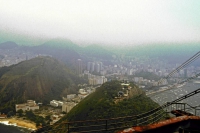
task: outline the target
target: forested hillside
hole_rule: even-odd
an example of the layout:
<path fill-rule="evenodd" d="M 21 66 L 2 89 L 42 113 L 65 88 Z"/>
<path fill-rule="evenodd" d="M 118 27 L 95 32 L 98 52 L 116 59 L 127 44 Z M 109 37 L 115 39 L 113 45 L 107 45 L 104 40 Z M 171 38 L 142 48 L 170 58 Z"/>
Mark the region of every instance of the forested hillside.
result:
<path fill-rule="evenodd" d="M 123 85 L 118 81 L 113 81 L 103 84 L 101 87 L 97 88 L 96 92 L 95 92 L 84 99 L 76 106 L 64 117 L 58 122 L 60 123 L 68 121 L 74 121 L 102 119 L 106 118 L 119 117 L 134 115 L 140 114 L 155 108 L 159 106 L 158 105 L 145 95 L 146 94 L 135 85 L 135 84 L 131 83 L 128 87 Z M 124 97 L 125 96 L 119 97 L 119 92 L 124 92 L 125 94 L 127 89 L 129 92 L 128 96 Z M 64 129 L 61 131 L 64 131 L 65 127 L 61 127 Z"/>
<path fill-rule="evenodd" d="M 38 102 L 49 103 L 50 100 L 57 99 L 61 99 L 62 96 L 71 93 L 77 93 L 77 84 L 86 82 L 77 76 L 69 69 L 64 64 L 53 58 L 49 57 L 38 57 L 33 59 L 21 62 L 21 63 L 7 67 L 0 68 L 0 94 L 1 92 L 0 99 L 0 111 L 5 113 L 9 111 L 14 109 L 14 104 L 24 102 L 29 99 L 35 100 Z"/>

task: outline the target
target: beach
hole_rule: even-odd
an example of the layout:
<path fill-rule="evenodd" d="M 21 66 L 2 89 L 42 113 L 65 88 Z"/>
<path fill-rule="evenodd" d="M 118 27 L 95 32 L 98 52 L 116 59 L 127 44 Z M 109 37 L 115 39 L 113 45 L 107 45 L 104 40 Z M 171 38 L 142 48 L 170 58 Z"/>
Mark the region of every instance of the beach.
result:
<path fill-rule="evenodd" d="M 14 118 L 10 118 L 0 119 L 0 123 L 4 124 L 5 125 L 11 125 L 25 128 L 33 130 L 34 130 L 38 129 L 36 128 L 36 124 L 35 123 L 28 120 L 24 120 L 20 118 L 12 117 Z"/>

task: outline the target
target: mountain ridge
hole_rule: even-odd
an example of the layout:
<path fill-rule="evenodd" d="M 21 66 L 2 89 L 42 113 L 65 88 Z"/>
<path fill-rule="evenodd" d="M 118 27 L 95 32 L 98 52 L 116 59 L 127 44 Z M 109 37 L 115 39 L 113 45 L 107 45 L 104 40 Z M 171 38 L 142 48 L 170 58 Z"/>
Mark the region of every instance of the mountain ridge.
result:
<path fill-rule="evenodd" d="M 1 92 L 0 101 L 0 106 L 1 104 L 0 110 L 5 112 L 9 109 L 7 107 L 13 108 L 12 104 L 17 103 L 24 102 L 29 99 L 36 100 L 38 102 L 49 103 L 50 100 L 57 99 L 61 99 L 63 95 L 77 92 L 77 83 L 86 83 L 83 79 L 76 76 L 71 70 L 66 67 L 66 65 L 55 59 L 50 57 L 38 57 L 33 59 L 21 62 L 18 64 L 7 67 L 0 68 L 0 94 Z"/>
<path fill-rule="evenodd" d="M 199 43 L 186 43 L 182 44 L 182 45 L 178 43 L 176 44 L 166 44 L 162 43 L 160 44 L 140 45 L 133 47 L 128 46 L 123 48 L 112 47 L 104 46 L 105 47 L 95 44 L 91 45 L 83 47 L 82 47 L 71 41 L 66 39 L 53 39 L 40 44 L 42 45 L 32 46 L 20 46 L 18 45 L 17 49 L 23 49 L 24 51 L 28 51 L 33 52 L 37 54 L 44 54 L 53 56 L 53 57 L 65 62 L 66 63 L 71 64 L 72 69 L 73 68 L 77 59 L 82 59 L 86 61 L 92 61 L 96 59 L 104 60 L 108 60 L 113 59 L 113 55 L 119 56 L 120 57 L 122 55 L 136 57 L 141 57 L 158 58 L 162 60 L 165 60 L 170 63 L 180 63 L 192 56 L 193 54 L 197 52 L 200 47 Z M 1 47 L 2 42 L 0 46 Z"/>

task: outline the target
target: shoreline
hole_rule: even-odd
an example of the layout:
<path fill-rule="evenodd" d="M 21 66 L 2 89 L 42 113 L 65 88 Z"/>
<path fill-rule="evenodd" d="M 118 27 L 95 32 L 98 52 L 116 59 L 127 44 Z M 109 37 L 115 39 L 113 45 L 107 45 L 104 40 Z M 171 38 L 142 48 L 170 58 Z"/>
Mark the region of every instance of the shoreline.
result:
<path fill-rule="evenodd" d="M 5 125 L 14 126 L 21 127 L 22 128 L 26 128 L 32 130 L 37 130 L 36 125 L 34 122 L 28 120 L 24 120 L 16 118 L 3 118 L 5 119 L 0 119 L 0 123 Z"/>

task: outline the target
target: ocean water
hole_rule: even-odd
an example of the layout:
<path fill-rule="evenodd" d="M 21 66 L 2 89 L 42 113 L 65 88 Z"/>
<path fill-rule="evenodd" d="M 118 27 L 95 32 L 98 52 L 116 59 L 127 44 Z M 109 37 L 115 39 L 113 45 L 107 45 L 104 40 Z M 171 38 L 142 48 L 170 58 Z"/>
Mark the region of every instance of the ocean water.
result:
<path fill-rule="evenodd" d="M 25 128 L 17 127 L 18 126 L 9 125 L 1 124 L 0 122 L 0 133 L 29 133 L 32 131 L 30 130 L 29 130 Z"/>
<path fill-rule="evenodd" d="M 153 96 L 151 96 L 151 99 L 158 103 L 158 104 L 162 105 L 167 102 L 170 102 L 187 94 L 195 90 L 200 88 L 200 82 L 196 83 L 198 82 L 191 82 L 187 83 L 183 86 L 175 89 L 169 90 L 166 91 Z M 200 93 L 197 94 L 192 96 L 188 98 L 181 101 L 180 102 L 189 104 L 190 105 L 194 107 L 197 106 L 199 106 L 198 108 L 200 108 L 200 97 Z M 198 110 L 196 115 L 200 116 L 200 110 Z M 191 112 L 189 113 L 193 113 L 195 112 Z"/>

